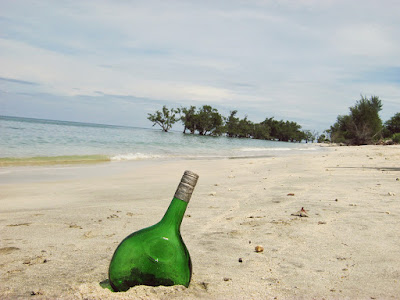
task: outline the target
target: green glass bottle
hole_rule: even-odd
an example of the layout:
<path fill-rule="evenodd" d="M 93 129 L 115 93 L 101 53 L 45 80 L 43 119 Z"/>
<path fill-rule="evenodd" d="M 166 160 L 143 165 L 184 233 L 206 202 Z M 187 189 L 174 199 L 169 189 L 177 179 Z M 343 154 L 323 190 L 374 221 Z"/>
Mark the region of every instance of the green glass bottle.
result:
<path fill-rule="evenodd" d="M 197 181 L 198 175 L 190 171 L 185 171 L 183 176 L 169 207 L 161 221 L 154 225 L 140 230 L 131 234 L 124 239 L 117 248 L 112 258 L 109 268 L 109 282 L 114 291 L 127 291 L 131 286 L 142 285 L 158 286 L 183 285 L 188 287 L 191 279 L 192 267 L 189 253 L 182 239 L 180 232 L 180 227 L 183 217 Z"/>

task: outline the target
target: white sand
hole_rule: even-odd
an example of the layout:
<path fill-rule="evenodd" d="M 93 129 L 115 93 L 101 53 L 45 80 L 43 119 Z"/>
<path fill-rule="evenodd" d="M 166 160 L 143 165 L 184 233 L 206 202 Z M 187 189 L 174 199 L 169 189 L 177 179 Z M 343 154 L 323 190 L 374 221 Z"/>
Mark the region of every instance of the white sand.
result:
<path fill-rule="evenodd" d="M 400 146 L 364 146 L 360 147 L 333 147 L 300 156 L 255 159 L 171 161 L 152 163 L 110 163 L 99 165 L 59 167 L 0 168 L 0 299 L 28 298 L 33 299 L 195 299 L 302 299 L 396 299 L 400 294 L 400 180 Z M 190 287 L 135 287 L 125 293 L 113 293 L 100 287 L 99 283 L 107 278 L 108 264 L 117 245 L 128 234 L 157 222 L 166 210 L 185 168 L 199 173 L 200 178 L 182 224 L 182 235 L 192 257 L 193 275 Z M 290 215 L 303 207 L 310 216 L 302 218 Z M 254 251 L 256 245 L 263 245 L 264 251 L 260 253 Z"/>

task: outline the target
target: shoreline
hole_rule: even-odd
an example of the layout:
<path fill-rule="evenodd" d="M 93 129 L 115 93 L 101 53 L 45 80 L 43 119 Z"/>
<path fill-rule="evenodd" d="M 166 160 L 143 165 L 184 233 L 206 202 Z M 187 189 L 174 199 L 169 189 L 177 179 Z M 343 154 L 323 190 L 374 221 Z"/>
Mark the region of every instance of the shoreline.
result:
<path fill-rule="evenodd" d="M 304 149 L 298 148 L 287 148 L 283 149 L 277 148 L 273 148 L 254 150 L 260 152 L 265 152 L 264 154 L 244 155 L 235 155 L 237 156 L 227 155 L 220 156 L 216 155 L 190 155 L 186 156 L 177 154 L 173 155 L 149 154 L 136 153 L 112 155 L 99 154 L 85 155 L 72 155 L 50 156 L 17 157 L 0 157 L 0 169 L 8 167 L 46 166 L 55 166 L 84 165 L 108 163 L 124 162 L 151 161 L 156 162 L 174 160 L 207 160 L 230 159 L 241 159 L 264 158 L 288 155 L 295 155 L 301 153 L 316 151 L 323 151 L 324 146 L 315 143 L 315 148 Z"/>
<path fill-rule="evenodd" d="M 396 230 L 400 225 L 399 191 L 400 183 L 400 146 L 362 146 L 358 147 L 327 147 L 327 150 L 263 158 L 200 160 L 167 160 L 154 162 L 142 161 L 89 165 L 4 168 L 15 172 L 1 175 L 0 179 L 18 175 L 1 184 L 0 195 L 0 299 L 26 298 L 45 299 L 59 298 L 70 299 L 249 299 L 272 298 L 285 299 L 336 298 L 395 298 L 400 292 L 400 279 L 398 255 L 400 248 L 400 238 Z M 108 264 L 118 243 L 130 233 L 159 221 L 169 204 L 182 174 L 187 169 L 197 172 L 200 178 L 181 226 L 182 236 L 192 257 L 193 275 L 190 287 L 135 287 L 124 293 L 113 293 L 100 287 L 99 283 L 107 279 Z M 307 211 L 309 217 L 291 216 L 302 207 Z M 260 253 L 254 251 L 256 245 L 263 245 L 264 251 Z"/>
<path fill-rule="evenodd" d="M 74 155 L 70 156 L 45 156 L 23 157 L 4 157 L 0 158 L 0 168 L 7 167 L 30 166 L 37 166 L 62 165 L 85 164 L 91 164 L 102 163 L 112 161 L 109 157 L 105 155 Z"/>

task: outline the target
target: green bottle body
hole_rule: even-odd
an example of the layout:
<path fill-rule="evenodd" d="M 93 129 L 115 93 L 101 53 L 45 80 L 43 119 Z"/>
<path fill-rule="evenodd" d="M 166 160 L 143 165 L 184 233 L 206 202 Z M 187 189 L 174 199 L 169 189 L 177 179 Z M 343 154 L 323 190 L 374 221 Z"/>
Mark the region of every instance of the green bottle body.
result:
<path fill-rule="evenodd" d="M 177 198 L 177 192 L 161 221 L 154 225 L 135 232 L 126 237 L 120 244 L 115 251 L 109 267 L 109 278 L 110 284 L 115 291 L 127 291 L 131 286 L 141 285 L 158 286 L 183 285 L 188 287 L 191 279 L 192 267 L 190 256 L 181 236 L 180 231 L 180 227 L 188 202 Z"/>

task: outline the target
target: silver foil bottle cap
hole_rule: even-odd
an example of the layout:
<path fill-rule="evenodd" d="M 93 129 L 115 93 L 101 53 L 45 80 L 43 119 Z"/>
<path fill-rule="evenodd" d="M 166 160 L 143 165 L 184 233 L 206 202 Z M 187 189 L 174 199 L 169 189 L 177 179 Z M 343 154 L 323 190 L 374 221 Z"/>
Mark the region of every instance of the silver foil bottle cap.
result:
<path fill-rule="evenodd" d="M 189 202 L 195 186 L 199 177 L 196 173 L 187 170 L 184 173 L 176 191 L 174 197 L 184 201 Z"/>

